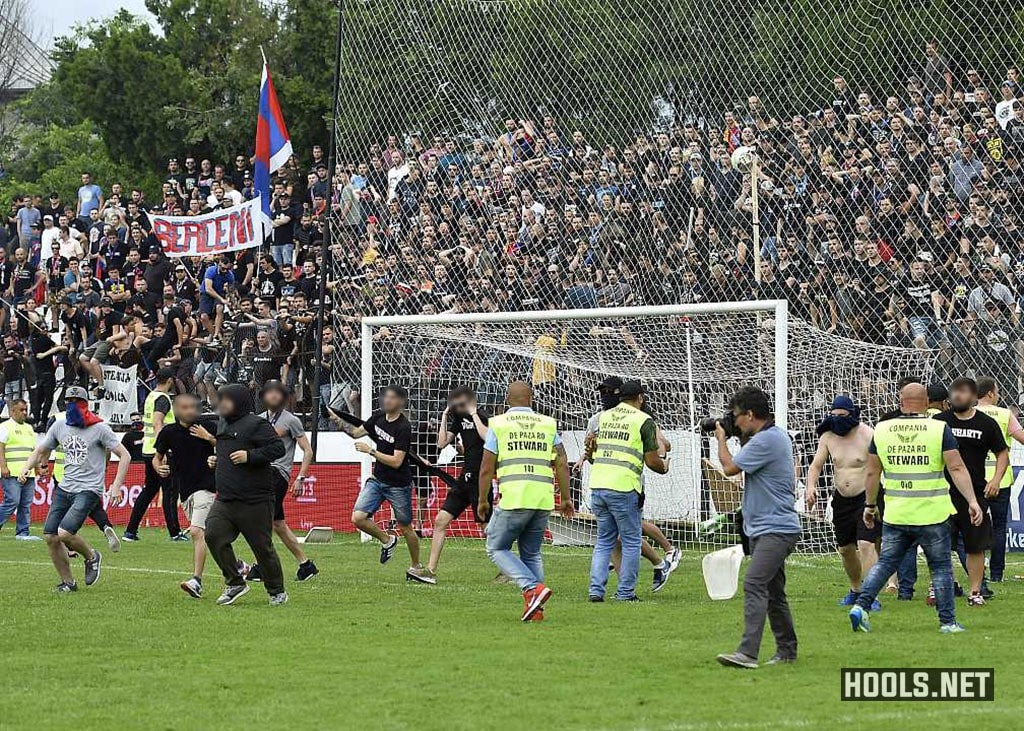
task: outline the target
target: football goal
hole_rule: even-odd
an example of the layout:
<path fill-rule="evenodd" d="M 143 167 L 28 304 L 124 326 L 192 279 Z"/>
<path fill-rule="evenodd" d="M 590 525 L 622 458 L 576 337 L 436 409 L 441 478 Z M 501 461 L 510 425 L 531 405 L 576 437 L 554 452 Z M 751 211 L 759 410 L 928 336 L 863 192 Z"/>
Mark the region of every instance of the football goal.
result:
<path fill-rule="evenodd" d="M 409 389 L 408 415 L 414 429 L 414 449 L 420 456 L 457 474 L 460 458 L 457 448 L 436 449 L 436 438 L 449 391 L 464 384 L 475 389 L 480 410 L 488 415 L 503 412 L 505 391 L 510 381 L 525 380 L 534 388 L 534 408 L 557 419 L 571 464 L 580 457 L 587 421 L 601 408 L 596 386 L 609 374 L 644 382 L 649 409 L 671 444 L 672 467 L 666 476 L 647 473 L 645 513 L 676 543 L 709 547 L 737 542 L 733 516 L 740 502 L 741 482 L 721 473 L 712 438 L 698 428 L 703 418 L 721 416 L 731 394 L 742 385 L 755 385 L 770 394 L 777 424 L 793 434 L 797 486 L 793 498 L 804 522 L 803 552 L 832 548 L 829 501 L 821 500 L 812 513 L 803 509 L 804 476 L 816 446 L 815 428 L 836 393 L 852 394 L 869 419 L 896 404 L 895 381 L 909 374 L 928 379 L 933 367 L 928 352 L 872 345 L 825 333 L 790 315 L 785 301 L 748 301 L 647 307 L 363 318 L 362 325 L 362 406 L 365 417 L 376 407 L 375 397 L 386 384 L 397 383 Z M 583 464 L 572 472 L 572 491 L 579 515 L 569 522 L 553 514 L 550 531 L 555 544 L 590 545 L 596 530 L 589 511 L 588 466 Z M 422 473 L 417 481 L 417 520 L 427 535 L 446 488 L 443 481 Z M 453 525 L 453 535 L 479 536 L 479 528 L 465 515 Z M 829 494 L 826 483 L 819 495 Z"/>

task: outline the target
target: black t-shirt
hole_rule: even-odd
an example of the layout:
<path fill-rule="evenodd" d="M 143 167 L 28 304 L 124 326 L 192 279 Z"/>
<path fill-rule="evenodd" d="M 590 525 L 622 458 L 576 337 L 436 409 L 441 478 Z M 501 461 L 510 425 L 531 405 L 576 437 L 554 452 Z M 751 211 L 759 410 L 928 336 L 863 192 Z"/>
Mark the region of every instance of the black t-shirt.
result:
<path fill-rule="evenodd" d="M 479 436 L 474 421 L 470 415 L 464 414 L 449 413 L 447 431 L 457 436 L 461 441 L 463 448 L 463 476 L 475 479 L 478 474 L 482 460 L 484 439 Z M 489 424 L 489 417 L 484 411 L 478 410 L 478 416 L 484 425 Z"/>
<path fill-rule="evenodd" d="M 131 429 L 123 435 L 121 443 L 129 453 L 132 462 L 141 462 L 146 459 L 142 452 L 142 446 L 144 439 L 144 434 L 143 430 Z"/>
<path fill-rule="evenodd" d="M 192 494 L 200 490 L 215 492 L 214 471 L 207 465 L 207 457 L 214 455 L 214 446 L 208 442 L 191 435 L 187 427 L 176 422 L 164 426 L 157 435 L 154 448 L 160 454 L 169 455 L 172 479 L 176 481 L 180 496 L 183 501 Z M 198 422 L 213 434 L 216 429 L 216 420 L 210 420 L 205 424 L 202 420 Z"/>
<path fill-rule="evenodd" d="M 383 411 L 376 411 L 363 424 L 368 435 L 375 443 L 376 450 L 386 456 L 394 455 L 396 451 L 408 452 L 412 442 L 412 429 L 409 421 L 404 414 L 390 422 Z M 409 486 L 412 481 L 412 472 L 407 458 L 400 467 L 396 469 L 375 460 L 373 468 L 373 476 L 384 484 L 395 486 Z"/>
<path fill-rule="evenodd" d="M 281 371 L 285 358 L 281 355 L 272 347 L 269 351 L 264 351 L 257 349 L 253 352 L 252 359 L 254 374 L 253 378 L 256 383 L 261 385 L 269 380 L 279 380 L 281 377 Z"/>
<path fill-rule="evenodd" d="M 987 415 L 977 410 L 970 419 L 962 419 L 951 410 L 937 414 L 933 417 L 948 424 L 958 443 L 958 448 L 972 481 L 979 503 L 985 505 L 983 493 L 986 482 L 985 476 L 986 464 L 989 452 L 997 454 L 1008 448 L 998 423 Z M 955 504 L 963 503 L 963 498 L 954 487 L 951 492 Z"/>
<path fill-rule="evenodd" d="M 37 268 L 27 264 L 19 266 L 16 266 L 12 274 L 14 296 L 19 297 L 24 296 L 29 289 L 35 284 Z"/>

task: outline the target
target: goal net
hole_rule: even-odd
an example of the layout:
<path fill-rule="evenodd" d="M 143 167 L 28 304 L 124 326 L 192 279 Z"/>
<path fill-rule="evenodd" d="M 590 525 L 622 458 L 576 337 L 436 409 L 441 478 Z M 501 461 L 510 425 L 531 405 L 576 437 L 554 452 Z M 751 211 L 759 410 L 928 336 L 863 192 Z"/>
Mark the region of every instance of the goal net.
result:
<path fill-rule="evenodd" d="M 461 462 L 456 448 L 436 449 L 436 436 L 449 391 L 465 384 L 477 390 L 479 408 L 491 415 L 504 411 L 508 383 L 522 379 L 532 384 L 535 409 L 556 418 L 571 463 L 579 458 L 588 419 L 601 409 L 596 387 L 609 374 L 644 382 L 651 412 L 673 446 L 671 472 L 663 476 L 647 472 L 645 513 L 675 542 L 699 547 L 737 543 L 732 516 L 739 504 L 740 483 L 721 474 L 710 436 L 699 433 L 700 420 L 722 414 L 729 396 L 740 386 L 756 385 L 771 395 L 777 422 L 794 434 L 796 471 L 801 479 L 814 452 L 815 428 L 835 393 L 850 393 L 871 418 L 895 405 L 895 382 L 907 374 L 928 378 L 933 365 L 924 351 L 870 345 L 824 333 L 788 315 L 787 303 L 771 301 L 651 307 L 489 314 L 364 318 L 362 408 L 368 415 L 376 393 L 392 382 L 409 389 L 408 415 L 414 430 L 414 450 L 423 458 L 457 472 Z M 571 521 L 552 516 L 551 539 L 558 544 L 591 545 L 596 530 L 590 514 L 586 464 L 572 474 L 572 492 L 580 515 Z M 804 535 L 800 551 L 829 550 L 833 545 L 827 502 L 808 514 L 804 509 L 802 478 L 793 499 L 802 516 Z M 427 535 L 447 489 L 442 481 L 421 474 L 416 489 L 417 524 Z M 453 536 L 480 536 L 479 528 L 467 514 L 453 524 Z"/>

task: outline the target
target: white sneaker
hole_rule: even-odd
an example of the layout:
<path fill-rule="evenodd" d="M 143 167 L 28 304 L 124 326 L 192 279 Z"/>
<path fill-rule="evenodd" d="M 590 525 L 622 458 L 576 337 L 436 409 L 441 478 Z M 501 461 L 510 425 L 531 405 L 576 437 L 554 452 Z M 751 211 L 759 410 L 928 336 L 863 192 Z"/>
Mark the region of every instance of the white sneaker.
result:
<path fill-rule="evenodd" d="M 121 544 L 119 539 L 113 526 L 108 525 L 103 531 L 110 549 L 114 553 L 119 552 Z"/>
<path fill-rule="evenodd" d="M 196 599 L 202 599 L 202 584 L 194 577 L 190 578 L 190 579 L 179 584 L 180 588 L 192 597 Z"/>
<path fill-rule="evenodd" d="M 233 603 L 240 597 L 245 595 L 249 590 L 249 584 L 243 584 L 239 586 L 227 585 L 222 594 L 215 602 L 219 605 L 229 605 Z"/>
<path fill-rule="evenodd" d="M 40 541 L 41 539 L 40 537 L 32 535 L 16 535 L 14 540 L 23 541 L 27 541 L 31 542 L 36 541 Z"/>
<path fill-rule="evenodd" d="M 287 603 L 288 599 L 288 594 L 285 592 L 281 592 L 270 597 L 269 602 L 270 606 L 279 606 Z"/>

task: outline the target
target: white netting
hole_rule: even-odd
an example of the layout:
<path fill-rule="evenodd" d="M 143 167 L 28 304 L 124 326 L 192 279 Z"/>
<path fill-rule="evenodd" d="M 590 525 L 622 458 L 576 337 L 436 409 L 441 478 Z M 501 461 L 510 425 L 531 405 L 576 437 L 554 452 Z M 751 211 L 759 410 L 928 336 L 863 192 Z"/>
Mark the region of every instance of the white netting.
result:
<path fill-rule="evenodd" d="M 389 383 L 405 384 L 410 390 L 409 416 L 421 439 L 416 440 L 423 457 L 457 467 L 458 457 L 452 448 L 440 454 L 430 448 L 450 389 L 464 384 L 476 388 L 480 407 L 490 414 L 502 412 L 507 385 L 518 378 L 532 383 L 536 409 L 557 418 L 571 461 L 578 456 L 588 419 L 601 408 L 595 386 L 607 375 L 641 379 L 648 388 L 648 403 L 673 447 L 671 472 L 665 476 L 648 474 L 646 514 L 676 541 L 709 545 L 736 540 L 728 515 L 738 506 L 739 488 L 718 472 L 710 438 L 700 435 L 697 424 L 708 415 L 721 415 L 724 404 L 737 387 L 753 383 L 775 397 L 777 326 L 772 312 L 689 313 L 682 306 L 677 314 L 623 317 L 616 309 L 597 319 L 516 320 L 508 322 L 417 324 L 414 319 L 373 329 L 372 370 L 373 393 Z M 931 366 L 917 350 L 877 348 L 816 331 L 803 323 L 790 321 L 788 427 L 795 435 L 798 472 L 804 473 L 814 451 L 814 427 L 835 393 L 852 393 L 870 416 L 894 406 L 893 382 L 909 373 L 927 376 Z M 584 516 L 568 523 L 553 517 L 552 529 L 555 541 L 588 543 L 592 534 L 585 469 L 573 479 L 573 493 Z M 832 545 L 827 510 L 804 516 L 804 550 L 822 550 Z M 443 484 L 424 482 L 420 501 L 427 519 L 443 500 Z M 456 534 L 474 535 L 471 524 L 456 526 Z M 795 498 L 802 511 L 802 484 Z"/>
<path fill-rule="evenodd" d="M 1024 109 L 1018 64 L 1024 45 L 1024 5 L 973 0 L 744 0 L 723 4 L 677 0 L 408 0 L 380 3 L 347 0 L 341 5 L 346 32 L 334 131 L 339 163 L 332 254 L 338 316 L 517 311 L 787 299 L 793 323 L 790 423 L 801 430 L 801 462 L 811 459 L 810 431 L 835 391 L 847 390 L 862 398 L 869 418 L 895 401 L 895 380 L 907 375 L 946 382 L 958 375 L 995 375 L 1008 406 L 1021 402 L 1021 279 L 1024 274 L 1024 237 L 1018 224 L 1024 184 L 1019 162 L 1024 146 Z M 587 374 L 613 372 L 679 384 L 679 345 L 612 337 L 620 351 L 597 347 L 559 355 L 560 368 Z M 506 372 L 528 361 L 530 347 L 503 336 L 486 351 Z M 553 404 L 575 418 L 594 406 L 592 392 L 571 390 L 571 378 L 558 383 L 569 399 Z M 759 178 L 731 169 L 731 154 L 747 144 L 757 150 Z M 738 384 L 746 374 L 744 362 L 726 359 L 706 383 Z M 682 419 L 687 390 L 676 387 L 667 416 Z M 759 191 L 758 227 L 753 227 L 751 188 Z M 658 372 L 660 351 L 675 368 Z M 477 374 L 470 367 L 458 366 L 471 383 Z M 505 382 L 480 387 L 499 395 Z M 446 341 L 432 333 L 430 348 Z M 396 375 L 408 366 L 395 359 Z"/>

